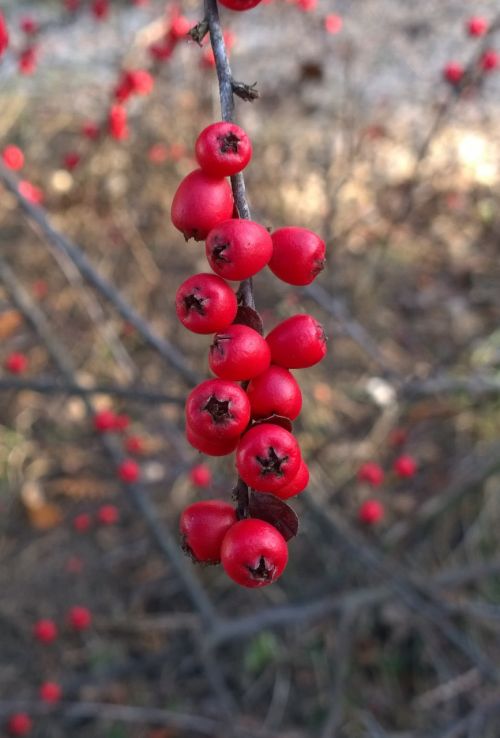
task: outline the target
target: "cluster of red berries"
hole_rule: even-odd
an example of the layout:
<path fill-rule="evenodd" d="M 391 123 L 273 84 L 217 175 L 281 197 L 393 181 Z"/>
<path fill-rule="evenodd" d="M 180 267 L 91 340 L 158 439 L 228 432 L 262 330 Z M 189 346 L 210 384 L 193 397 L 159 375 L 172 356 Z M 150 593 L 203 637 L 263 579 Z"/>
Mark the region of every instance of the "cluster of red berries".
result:
<path fill-rule="evenodd" d="M 95 414 L 93 420 L 94 429 L 99 433 L 125 433 L 130 424 L 130 418 L 124 414 L 116 414 L 113 410 L 107 409 Z M 119 465 L 117 470 L 118 476 L 124 483 L 132 483 L 138 480 L 140 475 L 140 470 L 139 466 L 135 460 L 130 458 L 125 458 Z M 129 435 L 124 437 L 124 449 L 128 454 L 139 455 L 143 453 L 144 449 L 144 442 L 138 435 Z"/>
<path fill-rule="evenodd" d="M 466 69 L 460 62 L 454 61 L 450 61 L 444 66 L 443 75 L 445 81 L 454 87 L 459 88 L 461 87 L 466 75 Z M 481 75 L 496 70 L 500 65 L 500 55 L 493 49 L 485 49 L 479 58 L 477 71 Z M 484 18 L 480 16 L 472 16 L 466 22 L 465 31 L 469 37 L 476 38 L 484 36 L 489 32 L 490 28 L 488 21 Z"/>
<path fill-rule="evenodd" d="M 280 323 L 264 339 L 256 312 L 238 304 L 238 297 L 226 280 L 244 282 L 268 266 L 274 274 L 291 285 L 310 284 L 325 265 L 325 244 L 314 232 L 298 227 L 281 228 L 271 234 L 261 224 L 235 217 L 232 190 L 226 178 L 242 171 L 251 159 L 252 147 L 247 134 L 233 122 L 217 122 L 204 129 L 196 140 L 195 153 L 200 168 L 188 174 L 178 187 L 172 203 L 172 222 L 189 239 L 204 240 L 207 260 L 214 273 L 201 273 L 188 278 L 179 288 L 176 295 L 176 315 L 186 328 L 197 334 L 214 334 L 209 353 L 209 366 L 216 378 L 204 381 L 192 390 L 186 402 L 186 437 L 194 448 L 209 455 L 222 456 L 236 451 L 236 466 L 240 479 L 256 493 L 269 493 L 283 500 L 303 492 L 309 480 L 309 472 L 291 429 L 291 423 L 301 411 L 302 397 L 298 383 L 289 370 L 309 367 L 319 362 L 326 354 L 326 340 L 322 326 L 310 315 L 298 314 Z M 282 572 L 287 560 L 287 547 L 283 536 L 268 522 L 253 518 L 238 521 L 233 507 L 221 500 L 191 504 L 182 514 L 181 527 L 185 547 L 197 561 L 222 564 L 229 576 L 240 584 L 251 587 L 263 586 L 275 580 Z"/>
<path fill-rule="evenodd" d="M 100 507 L 97 512 L 95 518 L 98 523 L 103 526 L 109 526 L 114 525 L 119 522 L 120 514 L 118 509 L 115 505 L 109 504 L 105 504 Z M 75 516 L 73 520 L 73 527 L 76 532 L 81 533 L 85 533 L 91 528 L 93 521 L 92 516 L 88 513 L 83 512 Z"/>
<path fill-rule="evenodd" d="M 359 509 L 358 514 L 359 521 L 366 525 L 373 525 L 379 522 L 383 518 L 385 513 L 383 504 L 378 500 L 373 498 L 369 498 L 362 503 Z M 380 487 L 384 481 L 385 476 L 384 471 L 380 465 L 375 462 L 370 461 L 362 464 L 358 471 L 357 476 L 359 482 L 367 484 L 372 487 Z M 393 471 L 396 476 L 401 479 L 409 479 L 415 476 L 417 469 L 417 464 L 414 458 L 407 454 L 402 454 L 393 461 Z"/>

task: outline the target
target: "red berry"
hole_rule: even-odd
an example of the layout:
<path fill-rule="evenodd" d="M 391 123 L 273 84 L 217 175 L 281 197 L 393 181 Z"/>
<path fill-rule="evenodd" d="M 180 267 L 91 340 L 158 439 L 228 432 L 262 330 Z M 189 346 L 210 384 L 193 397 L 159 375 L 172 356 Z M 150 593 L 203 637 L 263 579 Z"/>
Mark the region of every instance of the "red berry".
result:
<path fill-rule="evenodd" d="M 18 191 L 25 199 L 34 204 L 42 204 L 44 197 L 42 190 L 28 181 L 24 180 L 20 180 L 18 184 Z"/>
<path fill-rule="evenodd" d="M 271 351 L 271 362 L 287 368 L 307 368 L 321 361 L 326 354 L 326 338 L 323 327 L 312 316 L 305 314 L 298 314 L 287 319 L 276 326 L 268 335 L 266 339 Z"/>
<path fill-rule="evenodd" d="M 265 339 L 255 330 L 245 325 L 235 324 L 229 326 L 223 331 L 216 334 L 209 352 L 209 367 L 218 376 L 222 378 L 237 381 L 241 381 L 253 378 L 267 369 L 270 363 L 270 349 Z"/>
<path fill-rule="evenodd" d="M 480 59 L 480 64 L 481 68 L 485 71 L 492 71 L 498 68 L 500 61 L 500 55 L 495 51 L 490 49 L 485 51 L 482 55 Z"/>
<path fill-rule="evenodd" d="M 100 524 L 105 526 L 112 525 L 116 524 L 119 520 L 120 515 L 117 507 L 113 505 L 109 504 L 110 505 L 104 505 L 100 507 L 97 513 L 97 519 Z"/>
<path fill-rule="evenodd" d="M 63 161 L 65 168 L 72 171 L 79 165 L 81 158 L 79 153 L 74 151 L 70 151 L 65 154 Z"/>
<path fill-rule="evenodd" d="M 68 620 L 70 627 L 74 630 L 79 632 L 87 630 L 91 626 L 92 620 L 92 614 L 88 608 L 81 606 L 73 606 L 70 610 L 68 616 Z"/>
<path fill-rule="evenodd" d="M 28 365 L 28 361 L 25 355 L 21 353 L 14 352 L 9 355 L 6 359 L 4 365 L 6 370 L 10 373 L 15 375 L 24 373 L 27 369 Z"/>
<path fill-rule="evenodd" d="M 395 447 L 404 445 L 407 441 L 408 433 L 404 428 L 394 428 L 391 432 L 389 436 L 389 444 Z"/>
<path fill-rule="evenodd" d="M 42 701 L 51 704 L 55 704 L 60 701 L 62 694 L 62 690 L 59 684 L 52 682 L 44 682 L 40 687 L 39 692 L 39 696 Z"/>
<path fill-rule="evenodd" d="M 233 198 L 231 188 L 227 180 L 223 178 L 214 178 L 209 176 L 199 168 L 186 176 L 179 185 L 173 199 L 171 209 L 171 218 L 175 227 L 183 233 L 186 240 L 193 238 L 198 241 L 206 238 L 211 230 L 219 223 L 228 219 L 233 211 Z"/>
<path fill-rule="evenodd" d="M 149 160 L 155 164 L 160 164 L 166 161 L 168 157 L 168 150 L 166 146 L 161 143 L 157 143 L 150 147 L 148 152 L 148 156 Z"/>
<path fill-rule="evenodd" d="M 252 417 L 257 419 L 266 418 L 276 414 L 293 420 L 299 415 L 302 405 L 302 395 L 299 385 L 291 373 L 283 367 L 272 365 L 265 371 L 252 379 L 246 390 L 250 401 Z"/>
<path fill-rule="evenodd" d="M 91 11 L 95 18 L 100 21 L 106 19 L 109 13 L 110 7 L 109 0 L 93 0 L 91 7 Z"/>
<path fill-rule="evenodd" d="M 229 529 L 222 543 L 221 554 L 221 562 L 228 576 L 240 585 L 251 588 L 261 587 L 270 584 L 279 578 L 285 569 L 288 558 L 288 548 L 285 540 L 278 530 L 268 523 L 259 519 L 246 519 L 238 522 Z"/>
<path fill-rule="evenodd" d="M 131 70 L 125 72 L 128 85 L 132 93 L 141 96 L 145 96 L 151 93 L 154 85 L 154 80 L 151 74 L 147 70 L 141 69 Z"/>
<path fill-rule="evenodd" d="M 64 0 L 64 5 L 66 9 L 70 12 L 75 12 L 79 9 L 81 2 L 81 0 Z"/>
<path fill-rule="evenodd" d="M 183 541 L 183 548 L 197 562 L 216 564 L 220 562 L 220 552 L 223 539 L 227 532 L 237 521 L 235 510 L 231 505 L 221 500 L 209 500 L 195 503 L 187 507 L 183 512 L 180 519 L 180 530 Z"/>
<path fill-rule="evenodd" d="M 236 466 L 240 476 L 246 484 L 257 491 L 268 492 L 274 492 L 291 482 L 300 469 L 301 455 L 298 443 L 292 434 L 280 426 L 268 423 L 263 423 L 252 428 L 242 437 L 237 447 L 236 460 Z"/>
<path fill-rule="evenodd" d="M 325 259 L 326 247 L 324 241 L 316 234 L 308 229 L 297 227 L 284 227 L 272 233 L 273 253 L 268 265 L 272 272 L 279 278 L 287 283 L 298 286 L 310 284 L 323 269 L 325 265 Z"/>
<path fill-rule="evenodd" d="M 30 717 L 25 713 L 16 713 L 11 715 L 7 723 L 7 731 L 12 736 L 23 736 L 28 734 L 32 729 L 33 723 Z"/>
<path fill-rule="evenodd" d="M 4 15 L 2 11 L 0 11 L 0 59 L 8 47 L 9 43 L 9 35 Z"/>
<path fill-rule="evenodd" d="M 14 145 L 9 145 L 4 148 L 2 154 L 2 158 L 5 165 L 9 169 L 17 171 L 21 169 L 24 165 L 24 155 L 21 149 Z"/>
<path fill-rule="evenodd" d="M 188 425 L 186 427 L 186 437 L 189 443 L 197 450 L 208 455 L 218 457 L 228 455 L 234 451 L 238 443 L 238 437 L 231 438 L 227 440 L 222 440 L 212 439 L 199 435 Z"/>
<path fill-rule="evenodd" d="M 169 31 L 169 35 L 172 40 L 176 42 L 186 37 L 189 31 L 193 24 L 189 19 L 183 16 L 177 16 L 172 22 Z"/>
<path fill-rule="evenodd" d="M 381 485 L 384 479 L 384 473 L 381 467 L 377 464 L 373 462 L 366 462 L 359 468 L 357 476 L 359 481 L 368 483 L 372 486 L 376 487 Z"/>
<path fill-rule="evenodd" d="M 302 459 L 297 473 L 290 482 L 272 493 L 277 497 L 283 500 L 286 500 L 304 491 L 308 485 L 310 476 L 308 467 Z"/>
<path fill-rule="evenodd" d="M 191 469 L 189 473 L 189 477 L 191 481 L 194 485 L 198 487 L 205 488 L 210 486 L 212 482 L 212 474 L 210 468 L 204 464 L 198 464 Z"/>
<path fill-rule="evenodd" d="M 384 510 L 383 506 L 379 501 L 372 499 L 366 501 L 359 507 L 358 516 L 360 522 L 366 525 L 373 525 L 379 522 L 384 517 Z"/>
<path fill-rule="evenodd" d="M 115 431 L 119 432 L 123 432 L 129 427 L 130 423 L 130 419 L 128 415 L 124 414 L 115 415 L 113 427 Z"/>
<path fill-rule="evenodd" d="M 73 526 L 74 530 L 80 533 L 87 532 L 91 526 L 91 518 L 89 514 L 85 513 L 79 513 L 73 520 Z"/>
<path fill-rule="evenodd" d="M 206 240 L 206 255 L 212 270 L 222 277 L 235 281 L 244 280 L 254 275 L 267 265 L 272 256 L 273 248 L 271 237 L 265 228 L 258 223 L 241 219 L 229 219 L 219 223 L 210 232 Z"/>
<path fill-rule="evenodd" d="M 394 470 L 397 475 L 402 478 L 410 478 L 414 476 L 417 470 L 417 466 L 416 462 L 414 458 L 408 455 L 403 455 L 394 460 Z"/>
<path fill-rule="evenodd" d="M 118 475 L 121 480 L 126 483 L 132 483 L 138 480 L 139 476 L 139 467 L 137 463 L 132 459 L 126 459 L 118 466 Z"/>
<path fill-rule="evenodd" d="M 244 130 L 232 122 L 217 122 L 206 127 L 199 135 L 195 145 L 195 152 L 197 160 L 202 170 L 212 177 L 222 177 L 231 176 L 243 170 L 251 160 L 252 148 L 250 140 Z"/>
<path fill-rule="evenodd" d="M 127 453 L 132 454 L 142 454 L 144 451 L 144 443 L 142 438 L 138 436 L 129 436 L 125 441 L 124 447 Z"/>
<path fill-rule="evenodd" d="M 226 441 L 240 436 L 246 428 L 250 419 L 250 403 L 244 390 L 234 382 L 221 379 L 211 379 L 203 382 L 193 389 L 187 398 L 186 407 L 186 422 L 194 431 L 198 435 L 206 438 L 213 442 Z"/>
<path fill-rule="evenodd" d="M 443 71 L 444 78 L 449 84 L 454 85 L 458 85 L 462 81 L 464 74 L 464 68 L 460 63 L 451 61 L 452 62 L 447 63 Z"/>
<path fill-rule="evenodd" d="M 484 35 L 488 30 L 489 26 L 488 22 L 485 18 L 478 16 L 474 16 L 469 18 L 466 24 L 468 34 L 472 37 L 479 37 Z"/>
<path fill-rule="evenodd" d="M 127 125 L 127 110 L 121 105 L 112 105 L 108 115 L 108 132 L 115 140 L 123 140 L 128 138 L 129 133 Z"/>
<path fill-rule="evenodd" d="M 94 428 L 99 432 L 109 432 L 115 430 L 115 423 L 116 417 L 114 412 L 110 410 L 102 410 L 95 414 L 93 420 Z"/>
<path fill-rule="evenodd" d="M 335 34 L 339 33 L 342 29 L 343 23 L 341 16 L 333 14 L 330 14 L 325 17 L 324 24 L 325 28 L 328 33 Z"/>
<path fill-rule="evenodd" d="M 33 635 L 38 642 L 45 644 L 49 644 L 55 641 L 58 636 L 58 630 L 54 620 L 42 619 L 35 624 L 33 630 Z"/>
<path fill-rule="evenodd" d="M 95 140 L 99 138 L 100 132 L 99 126 L 95 123 L 91 121 L 86 121 L 88 122 L 84 123 L 81 130 L 84 137 L 90 140 Z"/>
<path fill-rule="evenodd" d="M 239 11 L 245 11 L 255 7 L 262 1 L 260 0 L 219 0 L 220 4 L 232 10 Z"/>
<path fill-rule="evenodd" d="M 233 322 L 237 312 L 237 301 L 235 293 L 224 280 L 216 275 L 201 273 L 188 278 L 178 289 L 176 295 L 176 313 L 181 323 L 188 329 L 195 333 L 202 334 L 214 333 L 227 327 Z"/>
<path fill-rule="evenodd" d="M 18 63 L 18 67 L 21 74 L 27 75 L 32 74 L 36 70 L 37 58 L 37 49 L 35 46 L 31 46 L 24 49 L 20 54 Z"/>
<path fill-rule="evenodd" d="M 31 16 L 28 16 L 21 18 L 20 27 L 23 32 L 28 35 L 32 35 L 37 33 L 39 29 L 38 23 Z"/>

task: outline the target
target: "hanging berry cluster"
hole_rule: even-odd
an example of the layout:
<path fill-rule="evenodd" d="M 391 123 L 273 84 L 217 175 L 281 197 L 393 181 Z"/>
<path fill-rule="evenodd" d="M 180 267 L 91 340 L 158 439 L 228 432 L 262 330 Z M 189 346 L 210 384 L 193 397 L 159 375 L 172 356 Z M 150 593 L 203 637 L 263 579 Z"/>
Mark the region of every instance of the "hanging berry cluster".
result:
<path fill-rule="evenodd" d="M 240 174 L 252 157 L 252 145 L 246 132 L 232 122 L 223 120 L 202 130 L 194 147 L 199 168 L 187 175 L 176 190 L 171 209 L 172 224 L 188 239 L 204 240 L 207 260 L 212 272 L 190 276 L 179 288 L 176 295 L 176 314 L 186 329 L 199 334 L 214 334 L 207 363 L 215 377 L 202 382 L 191 391 L 186 401 L 186 433 L 189 443 L 200 452 L 219 457 L 235 452 L 238 481 L 235 490 L 237 509 L 221 499 L 194 503 L 185 509 L 179 522 L 184 547 L 196 562 L 221 563 L 227 574 L 238 584 L 252 588 L 270 584 L 282 574 L 288 559 L 287 540 L 296 533 L 296 514 L 283 502 L 305 490 L 310 476 L 292 429 L 292 422 L 299 414 L 302 403 L 301 389 L 290 370 L 311 367 L 326 355 L 326 339 L 322 326 L 309 314 L 297 314 L 280 323 L 264 338 L 261 319 L 254 308 L 251 278 L 268 266 L 277 277 L 292 285 L 305 285 L 312 282 L 325 265 L 325 244 L 318 235 L 302 227 L 285 227 L 270 233 L 261 224 L 241 217 L 228 178 Z M 235 0 L 223 0 L 222 4 L 237 10 Z M 257 2 L 242 2 L 240 9 L 249 9 Z M 236 293 L 227 281 L 241 283 Z"/>

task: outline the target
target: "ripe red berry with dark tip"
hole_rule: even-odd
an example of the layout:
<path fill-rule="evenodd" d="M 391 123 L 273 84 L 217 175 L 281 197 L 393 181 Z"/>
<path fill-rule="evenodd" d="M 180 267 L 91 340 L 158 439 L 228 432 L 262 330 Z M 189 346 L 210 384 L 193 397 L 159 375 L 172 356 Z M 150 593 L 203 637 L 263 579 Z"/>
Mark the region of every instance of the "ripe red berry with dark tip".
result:
<path fill-rule="evenodd" d="M 194 561 L 215 564 L 220 562 L 220 553 L 222 542 L 226 533 L 237 521 L 235 509 L 229 504 L 222 500 L 199 501 L 187 507 L 183 512 L 180 519 L 180 531 L 182 538 L 183 549 L 190 554 Z"/>
<path fill-rule="evenodd" d="M 81 606 L 73 606 L 68 613 L 68 622 L 71 628 L 75 631 L 82 632 L 89 629 L 92 623 L 92 614 L 88 608 Z"/>
<path fill-rule="evenodd" d="M 366 462 L 359 468 L 357 476 L 359 481 L 368 483 L 370 485 L 376 487 L 381 485 L 384 479 L 384 473 L 382 468 L 377 464 L 373 462 Z"/>
<path fill-rule="evenodd" d="M 118 475 L 121 480 L 126 483 L 132 483 L 138 480 L 140 472 L 138 464 L 132 459 L 126 459 L 118 466 Z"/>
<path fill-rule="evenodd" d="M 141 437 L 133 435 L 126 438 L 124 446 L 127 453 L 132 454 L 142 454 L 145 448 L 143 439 Z"/>
<path fill-rule="evenodd" d="M 108 526 L 116 524 L 119 520 L 120 514 L 118 509 L 115 505 L 108 504 L 100 507 L 97 513 L 97 520 L 101 525 Z"/>
<path fill-rule="evenodd" d="M 312 316 L 305 314 L 298 314 L 287 319 L 276 326 L 268 335 L 266 339 L 271 351 L 271 362 L 287 368 L 307 368 L 321 361 L 326 354 L 326 338 L 323 327 Z"/>
<path fill-rule="evenodd" d="M 384 509 L 382 504 L 377 500 L 371 499 L 366 501 L 359 507 L 358 516 L 360 522 L 366 525 L 374 525 L 382 520 L 384 516 Z"/>
<path fill-rule="evenodd" d="M 28 365 L 28 361 L 26 356 L 22 353 L 14 352 L 9 355 L 6 359 L 4 364 L 6 371 L 12 374 L 16 375 L 24 373 L 27 369 Z"/>
<path fill-rule="evenodd" d="M 251 407 L 251 416 L 256 419 L 266 418 L 276 414 L 293 420 L 299 415 L 302 405 L 302 396 L 300 388 L 296 380 L 288 370 L 276 365 L 271 365 L 267 370 L 252 379 L 247 388 L 247 393 Z"/>
<path fill-rule="evenodd" d="M 454 86 L 460 84 L 464 76 L 464 68 L 460 63 L 451 61 L 444 66 L 443 75 L 445 80 L 450 84 Z"/>
<path fill-rule="evenodd" d="M 29 734 L 31 731 L 34 723 L 27 713 L 16 713 L 11 715 L 7 723 L 7 732 L 12 736 L 23 736 Z"/>
<path fill-rule="evenodd" d="M 221 440 L 199 435 L 188 425 L 186 427 L 186 438 L 192 447 L 201 452 L 210 456 L 218 457 L 228 455 L 234 451 L 238 443 L 239 438 L 236 437 L 225 440 Z"/>
<path fill-rule="evenodd" d="M 282 500 L 286 500 L 303 492 L 308 485 L 310 476 L 307 464 L 302 459 L 297 473 L 290 482 L 271 493 Z"/>
<path fill-rule="evenodd" d="M 115 431 L 115 424 L 116 416 L 114 412 L 110 410 L 105 409 L 105 410 L 100 411 L 94 415 L 93 422 L 95 430 L 102 433 L 106 432 Z"/>
<path fill-rule="evenodd" d="M 176 295 L 176 313 L 181 323 L 188 329 L 195 333 L 202 334 L 214 333 L 224 329 L 232 323 L 237 314 L 237 301 L 235 293 L 221 277 L 205 273 L 201 273 L 188 278 L 178 289 Z"/>
<path fill-rule="evenodd" d="M 73 520 L 73 526 L 74 530 L 80 533 L 85 533 L 90 529 L 91 525 L 91 518 L 89 514 L 85 513 L 79 513 Z"/>
<path fill-rule="evenodd" d="M 111 107 L 108 116 L 108 132 L 115 140 L 123 140 L 129 137 L 129 133 L 127 123 L 127 111 L 122 105 L 116 104 Z"/>
<path fill-rule="evenodd" d="M 196 434 L 204 437 L 211 441 L 225 441 L 239 437 L 245 431 L 250 419 L 250 403 L 246 393 L 239 385 L 234 382 L 221 379 L 211 379 L 203 382 L 192 390 L 187 399 L 186 406 L 186 421 Z"/>
<path fill-rule="evenodd" d="M 251 160 L 252 148 L 250 140 L 245 131 L 235 124 L 230 122 L 218 122 L 210 125 L 203 130 L 198 137 L 195 146 L 195 154 L 201 169 L 211 176 L 218 177 L 231 176 L 243 170 Z"/>
<path fill-rule="evenodd" d="M 59 702 L 62 696 L 62 690 L 59 684 L 52 682 L 44 682 L 40 687 L 39 692 L 39 696 L 42 701 L 49 704 L 55 704 Z"/>
<path fill-rule="evenodd" d="M 24 165 L 24 155 L 21 149 L 14 145 L 7 145 L 3 150 L 2 155 L 2 159 L 6 167 L 10 169 L 15 171 L 19 171 Z"/>
<path fill-rule="evenodd" d="M 172 222 L 177 229 L 182 232 L 186 240 L 193 238 L 198 241 L 204 240 L 215 226 L 231 217 L 234 203 L 231 188 L 227 180 L 223 178 L 215 178 L 211 177 L 198 168 L 186 176 L 179 185 L 173 199 L 171 209 L 171 216 Z"/>
<path fill-rule="evenodd" d="M 298 286 L 310 284 L 324 268 L 325 262 L 326 247 L 324 241 L 316 234 L 308 229 L 297 227 L 285 227 L 275 231 L 271 236 L 273 245 L 273 253 L 268 266 L 274 274 L 286 283 Z"/>
<path fill-rule="evenodd" d="M 399 477 L 404 478 L 409 478 L 413 477 L 416 473 L 417 469 L 417 464 L 414 458 L 408 455 L 402 455 L 395 460 L 393 467 L 395 472 Z"/>
<path fill-rule="evenodd" d="M 256 588 L 268 585 L 277 580 L 285 569 L 288 559 L 288 549 L 287 544 L 283 537 L 275 527 L 260 519 L 250 518 L 238 522 L 229 529 L 223 540 L 221 550 L 221 562 L 224 569 L 230 578 L 238 584 L 250 588 Z"/>
<path fill-rule="evenodd" d="M 219 0 L 221 5 L 232 10 L 239 11 L 245 11 L 253 8 L 259 4 L 262 0 Z"/>
<path fill-rule="evenodd" d="M 487 49 L 482 55 L 479 62 L 481 67 L 483 71 L 492 71 L 498 68 L 500 64 L 500 57 L 498 53 L 491 49 Z"/>
<path fill-rule="evenodd" d="M 271 237 L 266 229 L 258 223 L 241 219 L 229 219 L 219 223 L 210 232 L 206 240 L 206 255 L 211 267 L 216 274 L 229 280 L 238 281 L 246 279 L 253 276 L 264 268 L 272 257 L 273 247 Z"/>
<path fill-rule="evenodd" d="M 236 465 L 239 475 L 248 486 L 258 491 L 265 492 L 274 492 L 292 481 L 299 470 L 301 459 L 300 449 L 297 441 L 292 434 L 280 426 L 268 423 L 264 423 L 253 427 L 243 435 L 237 447 L 236 460 Z"/>
<path fill-rule="evenodd" d="M 488 22 L 484 17 L 478 16 L 473 16 L 467 20 L 466 26 L 468 34 L 472 37 L 479 37 L 484 35 L 488 30 L 489 26 Z"/>
<path fill-rule="evenodd" d="M 49 619 L 42 619 L 35 623 L 33 630 L 33 634 L 38 643 L 47 644 L 53 643 L 58 637 L 58 630 L 54 621 Z"/>
<path fill-rule="evenodd" d="M 215 335 L 209 351 L 209 367 L 220 378 L 238 381 L 250 379 L 262 373 L 269 367 L 271 354 L 267 342 L 258 332 L 246 325 L 234 324 Z"/>
<path fill-rule="evenodd" d="M 207 465 L 203 464 L 198 464 L 191 469 L 189 473 L 189 478 L 192 483 L 196 486 L 201 488 L 205 488 L 209 487 L 212 483 L 212 474 L 210 469 Z"/>

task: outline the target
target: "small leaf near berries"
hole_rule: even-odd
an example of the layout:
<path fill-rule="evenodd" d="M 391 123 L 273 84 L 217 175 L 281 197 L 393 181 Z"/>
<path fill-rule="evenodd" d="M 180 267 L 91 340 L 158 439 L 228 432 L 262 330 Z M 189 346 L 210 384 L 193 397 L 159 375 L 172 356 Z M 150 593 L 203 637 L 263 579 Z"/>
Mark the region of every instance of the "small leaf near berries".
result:
<path fill-rule="evenodd" d="M 249 504 L 249 513 L 251 517 L 263 520 L 271 524 L 279 531 L 286 541 L 297 535 L 298 529 L 298 517 L 292 508 L 284 502 L 271 494 L 259 493 L 251 493 Z"/>
<path fill-rule="evenodd" d="M 252 425 L 260 425 L 258 424 L 266 423 L 280 426 L 291 433 L 293 430 L 293 425 L 290 419 L 284 416 L 275 414 L 265 418 L 259 419 L 254 421 Z"/>
<path fill-rule="evenodd" d="M 209 26 L 208 22 L 205 18 L 197 24 L 188 31 L 188 35 L 200 46 L 202 45 L 202 42 L 209 30 Z"/>
<path fill-rule="evenodd" d="M 262 320 L 259 314 L 253 309 L 246 306 L 239 306 L 237 312 L 236 316 L 233 322 L 235 324 L 239 324 L 247 326 L 258 332 L 261 336 L 264 333 Z"/>

